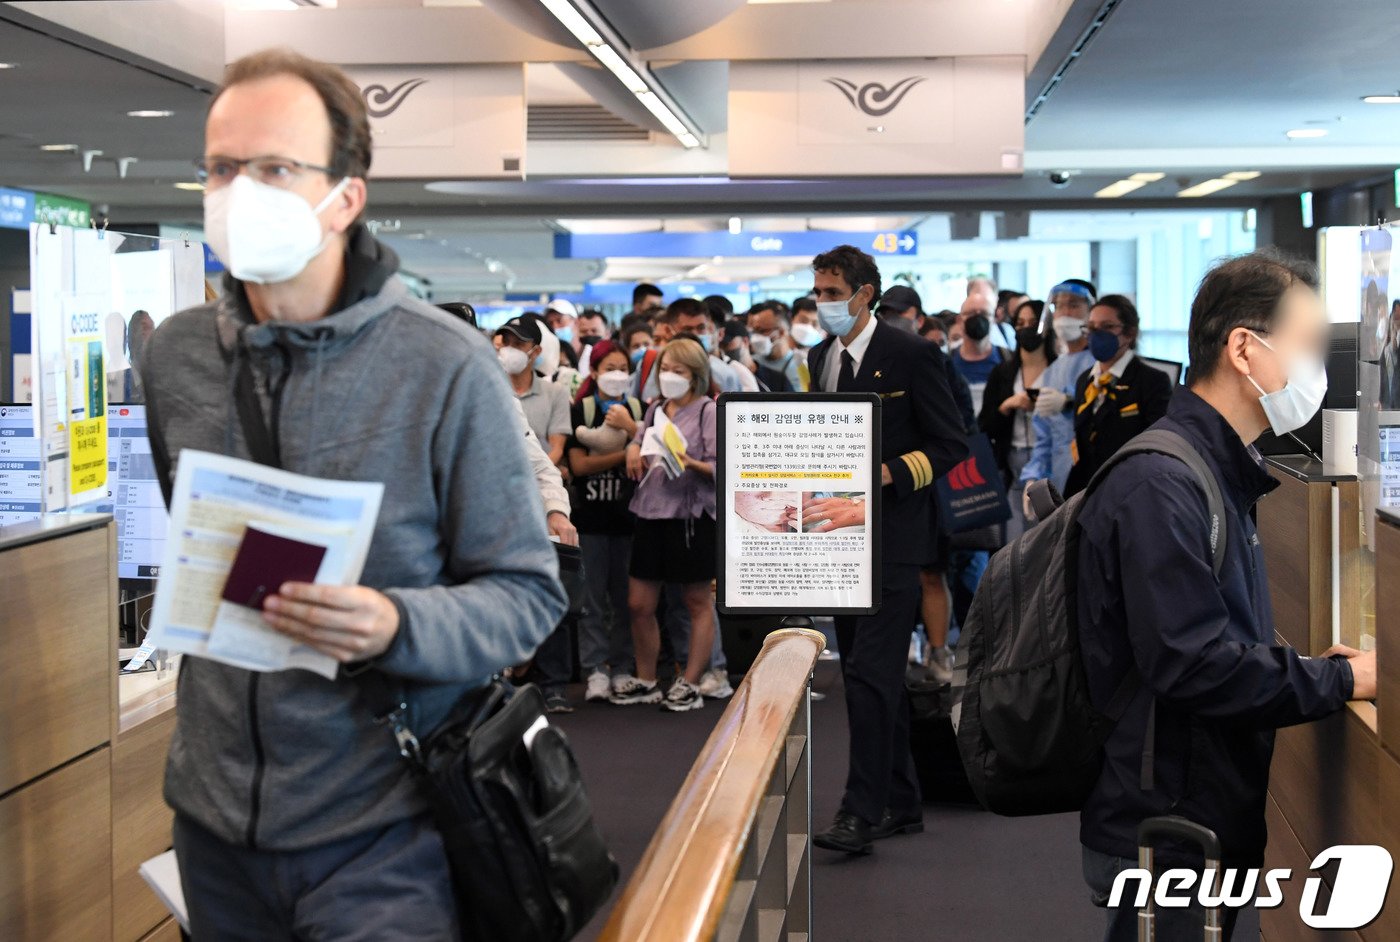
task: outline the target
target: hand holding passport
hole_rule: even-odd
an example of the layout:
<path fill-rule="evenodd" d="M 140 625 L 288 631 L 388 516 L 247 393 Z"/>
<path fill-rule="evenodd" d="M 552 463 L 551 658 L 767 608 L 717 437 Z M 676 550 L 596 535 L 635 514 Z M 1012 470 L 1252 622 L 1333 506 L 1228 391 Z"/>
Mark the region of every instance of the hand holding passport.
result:
<path fill-rule="evenodd" d="M 259 528 L 257 524 L 249 524 L 233 562 L 222 596 L 225 601 L 260 611 L 267 596 L 276 593 L 281 585 L 287 582 L 314 582 L 326 553 L 326 547 L 276 534 Z"/>

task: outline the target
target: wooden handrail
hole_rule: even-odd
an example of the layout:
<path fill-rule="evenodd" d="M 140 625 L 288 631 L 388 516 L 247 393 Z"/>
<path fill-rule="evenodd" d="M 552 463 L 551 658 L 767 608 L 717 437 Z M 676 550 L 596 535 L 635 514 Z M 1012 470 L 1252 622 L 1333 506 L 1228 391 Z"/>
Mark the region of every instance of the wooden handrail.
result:
<path fill-rule="evenodd" d="M 805 629 L 783 629 L 771 633 L 693 765 L 599 937 L 607 942 L 690 942 L 714 936 L 770 780 L 787 747 L 788 731 L 800 706 L 804 706 L 806 688 L 815 663 L 826 642 L 822 633 Z"/>

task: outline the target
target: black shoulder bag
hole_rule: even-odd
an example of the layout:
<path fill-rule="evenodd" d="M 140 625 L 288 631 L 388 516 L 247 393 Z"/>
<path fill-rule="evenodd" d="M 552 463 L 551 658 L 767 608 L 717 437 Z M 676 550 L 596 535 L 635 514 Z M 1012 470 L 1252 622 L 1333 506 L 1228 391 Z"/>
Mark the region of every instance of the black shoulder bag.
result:
<path fill-rule="evenodd" d="M 594 821 L 577 763 L 562 731 L 548 723 L 542 692 L 532 684 L 517 690 L 498 678 L 463 698 L 446 721 L 424 739 L 408 726 L 408 706 L 402 683 L 381 672 L 369 669 L 356 678 L 376 708 L 376 721 L 390 727 L 400 754 L 412 769 L 444 841 L 456 898 L 462 939 L 472 942 L 562 942 L 572 938 L 609 899 L 620 872 Z M 237 383 L 237 410 L 250 453 L 257 462 L 278 467 L 277 449 L 258 403 L 251 368 L 243 361 Z"/>

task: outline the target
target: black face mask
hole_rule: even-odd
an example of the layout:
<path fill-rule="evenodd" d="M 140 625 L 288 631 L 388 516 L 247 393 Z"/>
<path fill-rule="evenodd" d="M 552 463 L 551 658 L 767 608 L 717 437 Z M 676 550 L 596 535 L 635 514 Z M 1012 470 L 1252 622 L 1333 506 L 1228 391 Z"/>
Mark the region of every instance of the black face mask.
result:
<path fill-rule="evenodd" d="M 978 314 L 966 318 L 964 322 L 964 331 L 966 338 L 979 343 L 988 337 L 990 330 L 990 321 L 986 315 Z"/>
<path fill-rule="evenodd" d="M 1016 330 L 1016 340 L 1019 348 L 1031 352 L 1035 352 L 1043 346 L 1046 337 L 1034 327 L 1027 327 Z"/>

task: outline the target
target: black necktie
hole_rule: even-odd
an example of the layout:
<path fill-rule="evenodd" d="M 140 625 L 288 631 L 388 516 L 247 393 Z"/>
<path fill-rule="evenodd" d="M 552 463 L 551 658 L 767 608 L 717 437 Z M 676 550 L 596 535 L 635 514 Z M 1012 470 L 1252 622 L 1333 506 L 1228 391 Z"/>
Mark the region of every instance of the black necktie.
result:
<path fill-rule="evenodd" d="M 854 360 L 848 350 L 841 350 L 841 362 L 836 391 L 845 391 L 850 389 L 854 381 Z"/>

